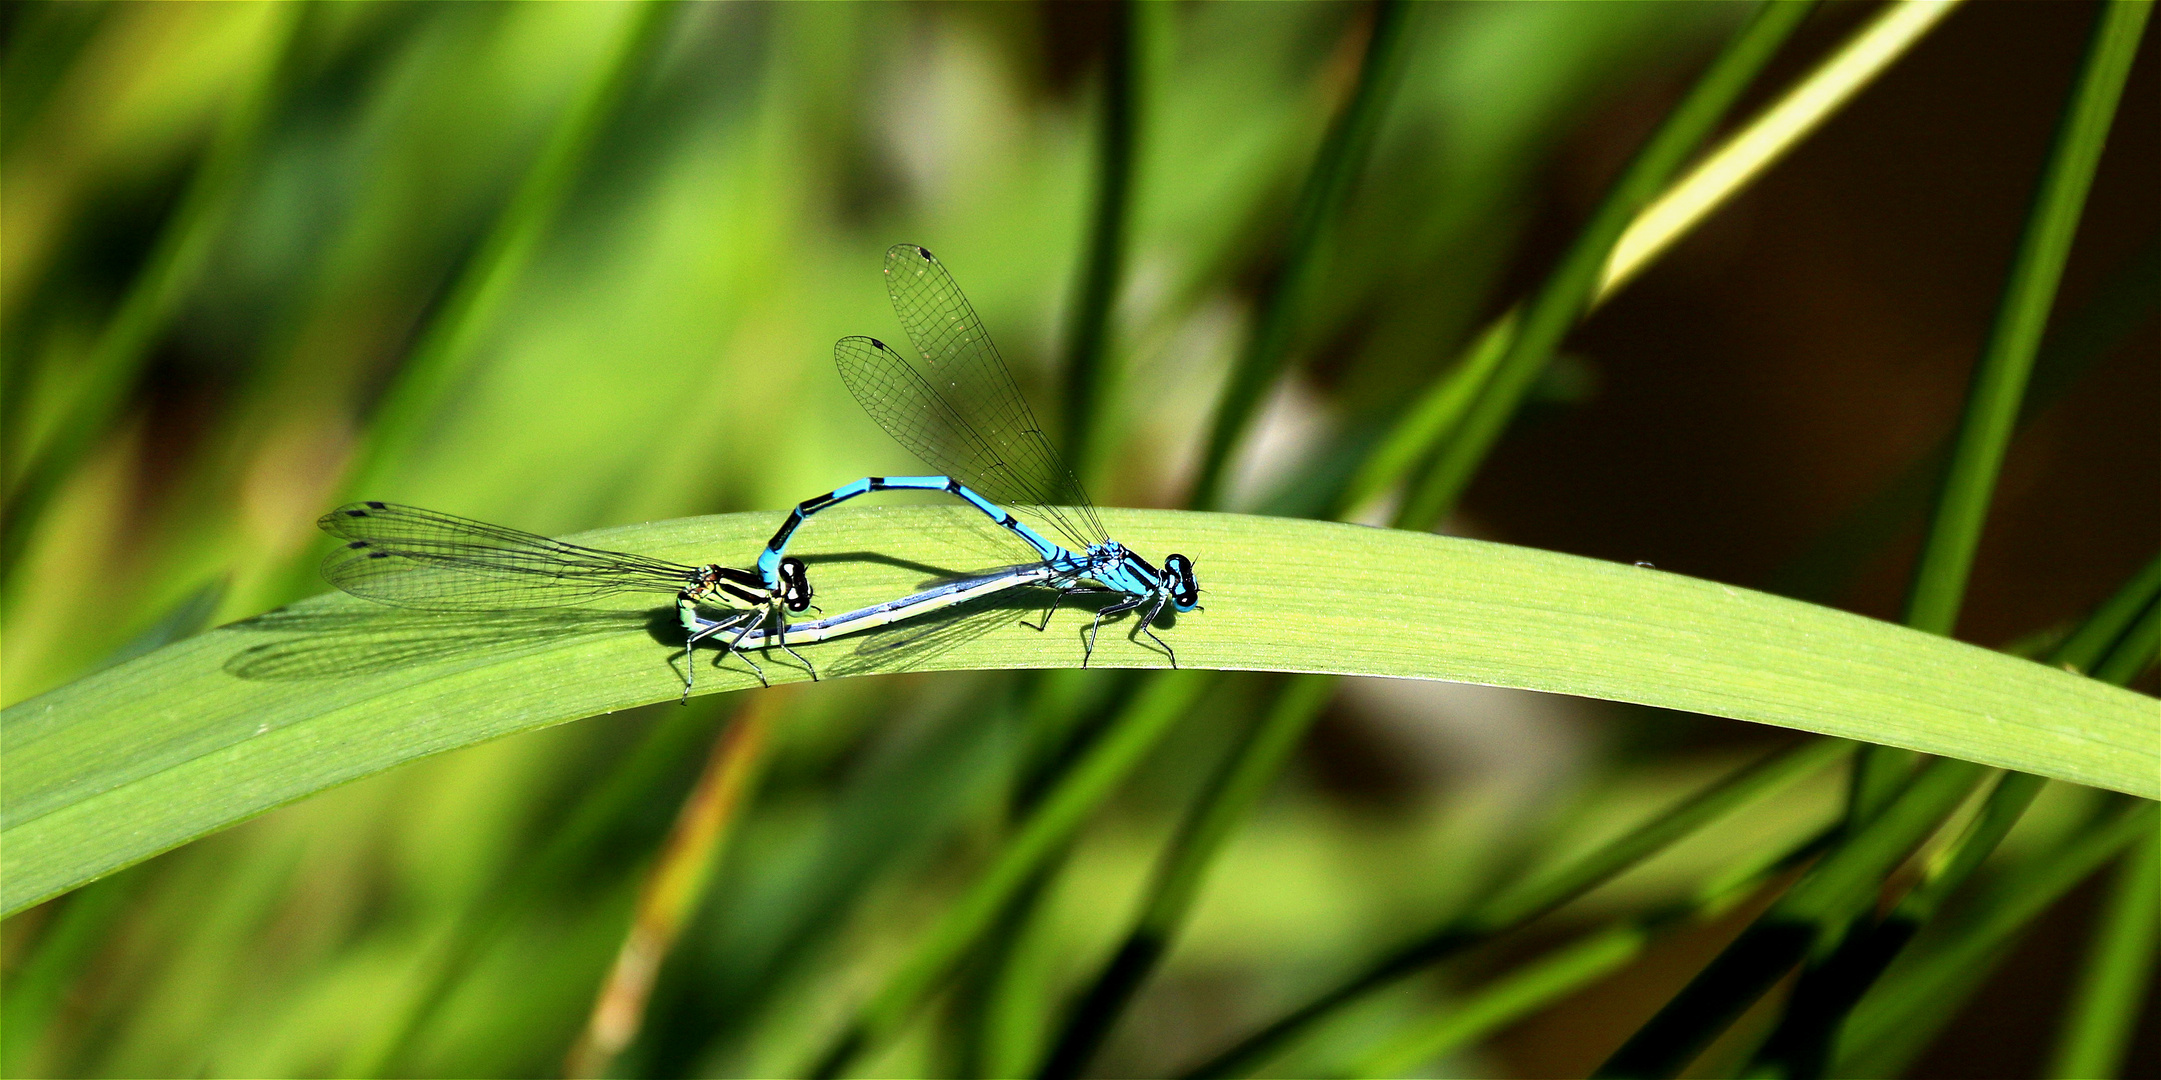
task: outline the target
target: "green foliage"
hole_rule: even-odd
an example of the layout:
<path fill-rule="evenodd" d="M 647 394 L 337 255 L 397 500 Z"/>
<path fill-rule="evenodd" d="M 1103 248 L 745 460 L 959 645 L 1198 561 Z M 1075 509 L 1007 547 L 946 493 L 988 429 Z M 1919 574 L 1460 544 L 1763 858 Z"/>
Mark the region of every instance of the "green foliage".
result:
<path fill-rule="evenodd" d="M 2071 606 L 2018 608 L 2019 656 L 1940 636 L 1963 601 L 2014 442 L 2152 312 L 2154 244 L 2050 323 L 2085 201 L 2119 170 L 2113 100 L 2139 55 L 2141 4 L 2106 6 L 2052 148 L 2001 166 L 2040 179 L 1960 436 L 1917 427 L 1914 459 L 1828 535 L 1750 538 L 1793 559 L 1778 591 L 1824 600 L 1886 554 L 1934 497 L 1915 629 L 1706 579 L 1520 546 L 1300 516 L 1511 533 L 1507 518 L 1448 517 L 1494 454 L 1583 407 L 1540 372 L 1627 379 L 1577 333 L 1629 218 L 1722 137 L 1786 100 L 1777 146 L 1693 197 L 1724 204 L 1883 68 L 1841 68 L 1836 94 L 1788 94 L 1818 61 L 1899 15 L 1803 5 L 614 5 L 20 5 L 8 11 L 0 116 L 0 634 L 0 1070 L 9 1075 L 713 1075 L 1464 1074 L 1508 1069 L 1511 1025 L 1568 1023 L 1571 1068 L 1589 1070 L 1670 994 L 1670 949 L 1764 911 L 1607 1066 L 1613 1072 L 1704 1070 L 1888 1076 L 1915 1063 L 2021 934 L 2086 879 L 2120 865 L 2057 1031 L 2057 1072 L 2120 1068 L 2151 966 L 2161 709 L 2134 688 L 2161 643 L 2161 560 L 2069 627 Z M 865 473 L 916 471 L 833 378 L 835 337 L 892 333 L 876 253 L 906 239 L 941 251 L 1103 504 L 1281 513 L 1106 509 L 1113 532 L 1148 556 L 1192 555 L 1206 607 L 1160 629 L 1184 671 L 1114 621 L 1083 672 L 1079 603 L 1026 630 L 1045 597 L 1021 595 L 808 650 L 819 683 L 778 652 L 756 658 L 782 692 L 701 653 L 697 698 L 677 706 L 684 657 L 660 597 L 558 611 L 438 616 L 321 594 L 314 517 L 345 497 L 390 498 L 684 561 L 746 563 L 786 505 Z M 798 538 L 827 613 L 1020 556 L 974 514 L 865 501 L 817 518 Z M 675 850 L 708 754 L 752 701 L 770 733 L 745 798 L 699 850 Z M 1635 1020 L 1587 1022 L 1582 990 L 1606 983 L 1645 1000 Z M 657 882 L 674 882 L 667 935 L 632 927 Z M 1806 288 L 1782 286 L 1755 302 L 1807 309 Z M 639 993 L 595 1002 L 626 969 Z"/>

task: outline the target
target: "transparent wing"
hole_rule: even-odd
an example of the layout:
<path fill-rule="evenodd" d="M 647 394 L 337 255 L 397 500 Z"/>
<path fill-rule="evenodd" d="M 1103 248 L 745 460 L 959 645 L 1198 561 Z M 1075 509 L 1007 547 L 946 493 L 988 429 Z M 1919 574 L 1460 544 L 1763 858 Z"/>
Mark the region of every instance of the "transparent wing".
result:
<path fill-rule="evenodd" d="M 888 250 L 885 265 L 888 294 L 916 353 L 910 358 L 875 338 L 850 337 L 836 345 L 836 361 L 845 382 L 864 409 L 898 441 L 935 469 L 954 477 L 994 501 L 1047 519 L 1077 550 L 1107 538 L 1089 499 L 1045 435 L 977 315 L 948 272 L 926 249 L 903 243 Z"/>
<path fill-rule="evenodd" d="M 334 587 L 388 605 L 429 610 L 482 610 L 515 607 L 564 607 L 627 591 L 673 592 L 682 589 L 694 572 L 692 567 L 630 554 L 589 548 L 474 520 L 397 504 L 367 502 L 345 505 L 318 519 L 319 528 L 347 542 L 325 558 L 321 573 Z"/>

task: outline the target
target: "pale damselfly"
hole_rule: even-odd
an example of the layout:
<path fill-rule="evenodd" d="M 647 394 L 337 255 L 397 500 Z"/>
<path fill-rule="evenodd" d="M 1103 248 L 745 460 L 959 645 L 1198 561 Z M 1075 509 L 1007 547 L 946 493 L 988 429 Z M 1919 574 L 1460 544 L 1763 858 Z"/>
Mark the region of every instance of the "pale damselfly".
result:
<path fill-rule="evenodd" d="M 788 646 L 783 610 L 799 613 L 811 607 L 812 591 L 803 562 L 791 557 L 778 562 L 772 575 L 716 564 L 692 566 L 634 554 L 587 547 L 453 515 L 392 503 L 369 501 L 344 505 L 318 519 L 319 528 L 345 542 L 322 562 L 323 578 L 343 591 L 382 604 L 419 610 L 459 611 L 576 606 L 627 592 L 671 593 L 685 638 L 684 700 L 694 687 L 695 646 L 710 639 L 726 654 L 740 655 L 764 684 L 766 675 L 744 650 L 776 645 L 802 661 Z M 700 613 L 700 604 L 730 609 L 716 619 Z M 781 628 L 771 635 L 757 633 L 769 621 Z M 744 644 L 755 633 L 757 645 Z"/>

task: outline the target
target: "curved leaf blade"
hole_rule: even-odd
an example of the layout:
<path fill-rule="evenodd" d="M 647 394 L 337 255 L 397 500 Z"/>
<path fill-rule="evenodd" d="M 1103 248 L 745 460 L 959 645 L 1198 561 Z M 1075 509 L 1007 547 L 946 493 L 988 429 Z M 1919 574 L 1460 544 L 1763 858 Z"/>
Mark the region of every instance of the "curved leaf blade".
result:
<path fill-rule="evenodd" d="M 1446 679 L 1642 703 L 1904 747 L 2156 798 L 2161 796 L 2161 708 L 2153 699 L 2036 663 L 1855 615 L 1681 575 L 1507 545 L 1325 522 L 1169 511 L 1104 510 L 1111 532 L 1154 560 L 1175 549 L 1195 559 L 1207 608 L 1162 631 L 1184 666 Z M 194 637 L 0 712 L 0 909 L 8 913 L 268 809 L 420 757 L 510 734 L 678 696 L 680 651 L 663 598 L 571 611 L 439 615 L 392 610 L 334 593 Z M 829 612 L 889 597 L 945 574 L 1012 560 L 1012 548 L 977 514 L 949 507 L 871 507 L 836 509 L 798 540 Z M 1078 663 L 1088 618 L 1067 607 L 1043 634 L 1019 626 L 1043 599 L 1014 593 L 974 612 L 807 648 L 826 677 L 904 670 L 1068 666 Z M 579 542 L 691 562 L 757 550 L 775 515 L 755 513 L 651 523 L 584 534 Z M 1162 655 L 1128 640 L 1131 620 L 1106 624 L 1095 663 L 1160 667 Z M 700 693 L 757 686 L 738 660 L 715 671 L 701 652 Z M 808 677 L 776 652 L 760 660 L 776 683 Z"/>

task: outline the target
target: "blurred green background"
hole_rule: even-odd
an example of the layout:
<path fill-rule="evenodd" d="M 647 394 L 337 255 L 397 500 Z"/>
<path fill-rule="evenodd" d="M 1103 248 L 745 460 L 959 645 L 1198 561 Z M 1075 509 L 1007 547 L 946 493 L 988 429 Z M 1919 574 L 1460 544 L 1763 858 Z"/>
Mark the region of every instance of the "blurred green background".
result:
<path fill-rule="evenodd" d="M 314 517 L 348 496 L 405 501 L 545 533 L 689 514 L 780 508 L 861 475 L 917 468 L 849 399 L 830 364 L 834 338 L 894 332 L 877 268 L 888 244 L 922 242 L 955 270 L 1045 420 L 1066 422 L 1064 384 L 1096 190 L 1104 58 L 1120 12 L 1104 4 L 10 4 L 0 93 L 0 397 L 8 491 L 0 680 L 10 704 L 183 633 L 316 593 Z M 1577 331 L 1445 528 L 1463 534 L 1634 562 L 1896 617 L 1918 524 L 1858 558 L 1818 554 L 1824 537 L 1951 430 L 2093 8 L 2030 4 L 1963 9 L 1813 139 Z M 4 1064 L 10 1075 L 531 1075 L 560 1073 L 623 939 L 635 898 L 715 736 L 751 694 L 592 719 L 442 756 L 290 806 L 8 920 Z M 1409 10 L 1401 82 L 1324 254 L 1282 378 L 1234 460 L 1231 508 L 1301 515 L 1410 394 L 1543 274 L 1630 153 L 1749 11 L 1739 4 L 1429 4 Z M 1186 1067 L 1521 864 L 1584 847 L 1790 737 L 1734 723 L 1481 687 L 1350 680 L 1212 873 L 1191 923 L 1090 1071 L 1145 1076 Z M 1037 783 L 1128 684 L 1112 671 L 842 679 L 777 697 L 766 746 L 707 889 L 665 960 L 636 1038 L 608 1067 L 627 1076 L 795 1073 L 993 849 Z M 1298 187 L 1356 76 L 1372 13 L 1364 4 L 1140 4 L 1132 216 L 1083 471 L 1103 504 L 1181 506 L 1224 378 L 1278 272 Z M 2069 624 L 2161 547 L 2161 371 L 2150 317 L 2111 337 L 2012 448 L 1959 636 L 1993 646 Z M 1210 696 L 1090 826 L 961 986 L 861 1068 L 882 1074 L 1000 1075 L 1031 1066 L 1071 995 L 1123 932 L 1155 854 L 1207 773 L 1276 684 L 1256 676 Z M 1575 903 L 1534 934 L 1376 997 L 1275 1067 L 1287 1074 L 1337 1070 L 1382 1035 L 1551 940 L 1692 893 L 1742 852 L 1796 842 L 1837 816 L 1841 781 L 1826 773 Z M 1561 1075 L 1591 1069 L 1741 925 L 1732 919 L 1678 931 L 1621 971 L 1425 1068 L 1433 1075 Z M 2060 903 L 1911 1065 L 1915 1075 L 2017 1075 L 2038 1069 L 2095 895 Z M 2161 93 L 2149 34 L 2082 224 L 2059 311 L 2106 294 L 2161 231 Z M 1872 13 L 1861 3 L 1818 10 L 1743 105 L 1761 102 Z M 2054 791 L 2010 843 L 2041 844 L 2086 804 Z M 2161 1071 L 2153 996 L 2129 1073 Z"/>

